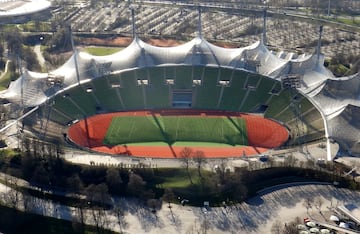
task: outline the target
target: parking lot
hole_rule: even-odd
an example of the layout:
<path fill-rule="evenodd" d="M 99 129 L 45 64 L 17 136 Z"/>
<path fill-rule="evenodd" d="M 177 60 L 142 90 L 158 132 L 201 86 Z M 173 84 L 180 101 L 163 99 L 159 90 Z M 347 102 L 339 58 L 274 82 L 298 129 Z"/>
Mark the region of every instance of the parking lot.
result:
<path fill-rule="evenodd" d="M 145 5 L 135 4 L 130 6 L 126 1 L 118 4 L 98 4 L 94 7 L 84 4 L 78 4 L 64 9 L 60 12 L 72 23 L 72 27 L 75 32 L 104 33 L 114 33 L 120 35 L 131 35 L 132 31 L 131 14 L 131 7 L 135 10 L 136 30 L 140 37 L 161 37 L 188 40 L 196 36 L 198 32 L 198 9 L 194 7 L 164 5 Z M 237 47 L 246 46 L 259 40 L 261 36 L 263 21 L 262 14 L 246 14 L 240 11 L 228 11 L 204 7 L 202 11 L 202 33 L 207 40 L 221 43 L 228 42 Z M 267 21 L 267 46 L 275 52 L 282 51 L 280 57 L 295 56 L 291 53 L 313 53 L 317 44 L 319 25 L 317 21 L 274 15 L 269 14 Z M 358 55 L 360 51 L 360 35 L 359 30 L 354 32 L 340 27 L 324 26 L 322 41 L 322 52 L 328 57 L 340 54 L 351 54 Z"/>

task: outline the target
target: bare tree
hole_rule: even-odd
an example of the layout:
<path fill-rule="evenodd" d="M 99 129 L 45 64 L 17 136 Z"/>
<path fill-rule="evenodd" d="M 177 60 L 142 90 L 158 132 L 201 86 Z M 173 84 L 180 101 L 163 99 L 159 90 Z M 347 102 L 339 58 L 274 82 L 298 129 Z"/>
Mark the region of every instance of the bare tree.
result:
<path fill-rule="evenodd" d="M 34 170 L 32 173 L 32 177 L 31 175 L 30 181 L 36 184 L 45 185 L 49 185 L 50 179 L 49 174 L 45 167 L 47 166 L 45 162 L 43 162 L 36 165 Z"/>
<path fill-rule="evenodd" d="M 270 166 L 270 167 L 274 167 L 276 165 L 276 161 L 274 157 L 273 156 L 269 156 L 271 157 L 268 157 L 268 162 Z"/>
<path fill-rule="evenodd" d="M 9 113 L 8 108 L 3 107 L 5 106 L 0 106 L 0 127 L 4 127 L 6 124 L 7 119 L 8 121 L 9 115 L 8 117 Z M 0 47 L 0 54 L 1 52 L 1 46 Z M 3 56 L 1 55 L 0 55 L 1 57 Z M 1 42 L 0 44 L 1 45 Z"/>
<path fill-rule="evenodd" d="M 85 229 L 85 223 L 84 206 L 84 202 L 82 201 L 81 200 L 75 211 L 73 215 L 72 216 L 72 224 L 73 228 L 79 232 L 80 233 L 84 233 Z"/>
<path fill-rule="evenodd" d="M 227 170 L 227 163 L 226 159 L 221 159 L 221 161 L 217 167 L 216 166 L 215 171 L 218 175 L 219 179 L 221 183 L 226 183 L 229 176 L 229 170 Z"/>
<path fill-rule="evenodd" d="M 106 172 L 106 183 L 108 186 L 110 192 L 113 193 L 120 194 L 122 191 L 123 186 L 123 182 L 118 169 L 114 168 L 108 168 Z"/>
<path fill-rule="evenodd" d="M 119 225 L 120 233 L 123 233 L 123 228 L 126 227 L 127 224 L 124 218 L 125 214 L 124 210 L 122 209 L 118 203 L 116 203 L 112 211 L 113 211 L 113 213 L 116 217 Z"/>
<path fill-rule="evenodd" d="M 189 169 L 191 162 L 193 151 L 191 148 L 187 147 L 186 147 L 181 150 L 180 155 L 179 155 L 183 165 L 186 169 L 189 180 L 192 185 L 193 183 Z"/>
<path fill-rule="evenodd" d="M 36 206 L 36 202 L 34 197 L 30 195 L 26 192 L 24 191 L 22 195 L 22 199 L 23 207 L 25 212 L 33 212 L 33 211 Z"/>
<path fill-rule="evenodd" d="M 4 194 L 4 198 L 5 202 L 11 206 L 13 208 L 18 208 L 19 203 L 21 198 L 21 193 L 16 189 L 8 188 L 10 189 L 5 193 Z M 16 188 L 18 187 L 18 179 L 14 177 L 10 176 L 7 176 L 5 173 L 5 183 L 7 186 L 10 185 L 15 187 Z"/>
<path fill-rule="evenodd" d="M 324 202 L 322 198 L 319 196 L 318 196 L 314 198 L 314 204 L 315 206 L 319 211 L 321 214 L 321 208 Z"/>
<path fill-rule="evenodd" d="M 206 234 L 209 228 L 209 223 L 206 216 L 208 214 L 204 214 L 204 218 L 202 222 L 200 227 L 201 233 Z"/>
<path fill-rule="evenodd" d="M 315 163 L 313 159 L 308 159 L 306 162 L 306 167 L 310 169 L 313 169 L 315 165 Z"/>
<path fill-rule="evenodd" d="M 238 201 L 242 201 L 247 197 L 248 191 L 247 187 L 244 185 L 239 181 L 236 183 L 235 183 L 234 187 L 233 198 Z"/>
<path fill-rule="evenodd" d="M 147 201 L 147 205 L 150 207 L 152 212 L 155 213 L 156 211 L 161 209 L 162 203 L 160 200 L 156 199 L 151 198 L 153 199 L 148 199 Z"/>
<path fill-rule="evenodd" d="M 66 183 L 68 187 L 71 191 L 77 192 L 82 191 L 84 187 L 83 183 L 78 174 L 75 174 L 70 177 L 66 179 Z"/>
<path fill-rule="evenodd" d="M 206 161 L 204 152 L 199 150 L 197 151 L 195 151 L 194 155 L 194 159 L 196 163 L 199 177 L 201 180 L 202 178 L 201 170 L 203 165 Z"/>
<path fill-rule="evenodd" d="M 4 44 L 0 43 L 0 59 L 2 62 L 5 50 L 3 45 Z"/>
<path fill-rule="evenodd" d="M 292 167 L 296 166 L 298 159 L 292 155 L 288 155 L 290 156 L 285 157 L 284 163 L 286 167 Z"/>
<path fill-rule="evenodd" d="M 5 33 L 5 38 L 7 42 L 7 45 L 9 53 L 16 54 L 20 54 L 20 52 L 22 45 L 23 41 L 23 37 L 19 29 L 15 28 L 11 30 L 6 32 Z"/>
<path fill-rule="evenodd" d="M 127 192 L 129 195 L 136 196 L 143 196 L 145 191 L 145 187 L 146 183 L 140 175 L 134 173 L 130 173 L 129 176 L 129 181 L 127 185 Z"/>
<path fill-rule="evenodd" d="M 296 217 L 293 221 L 284 224 L 284 227 L 282 231 L 283 234 L 291 234 L 298 233 L 297 225 L 302 222 L 300 218 L 298 217 Z"/>
<path fill-rule="evenodd" d="M 276 221 L 272 224 L 271 229 L 271 233 L 274 234 L 282 234 L 282 229 L 283 225 L 280 220 L 274 220 Z"/>
<path fill-rule="evenodd" d="M 284 225 L 284 228 L 282 233 L 285 234 L 293 234 L 298 232 L 297 226 L 295 225 L 298 225 L 294 222 L 290 222 L 290 223 Z"/>
<path fill-rule="evenodd" d="M 86 193 L 87 199 L 91 202 L 98 202 L 102 205 L 104 205 L 108 204 L 111 198 L 108 192 L 108 188 L 106 184 L 104 183 L 100 183 L 102 184 L 94 185 L 92 184 L 87 187 L 86 189 Z"/>
<path fill-rule="evenodd" d="M 162 197 L 162 199 L 166 202 L 168 202 L 168 208 L 172 209 L 171 208 L 171 202 L 175 200 L 175 195 L 171 189 L 170 188 L 166 188 Z"/>
<path fill-rule="evenodd" d="M 94 223 L 96 227 L 97 231 L 97 233 L 101 233 L 101 229 L 105 228 L 107 224 L 107 220 L 106 213 L 102 208 L 97 208 L 93 207 L 91 210 L 91 216 Z"/>
<path fill-rule="evenodd" d="M 306 209 L 308 214 L 308 210 L 312 208 L 313 200 L 312 198 L 308 197 L 306 198 L 305 199 L 303 203 L 303 204 Z"/>

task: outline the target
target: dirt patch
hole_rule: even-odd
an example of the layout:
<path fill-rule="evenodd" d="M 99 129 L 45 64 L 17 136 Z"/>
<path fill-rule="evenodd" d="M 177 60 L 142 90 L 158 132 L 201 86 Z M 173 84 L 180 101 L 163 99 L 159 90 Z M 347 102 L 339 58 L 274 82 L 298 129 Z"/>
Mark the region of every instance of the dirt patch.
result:
<path fill-rule="evenodd" d="M 82 38 L 80 42 L 84 45 L 109 46 L 120 47 L 126 47 L 131 44 L 132 40 L 133 42 L 133 37 L 112 37 L 110 38 Z M 143 41 L 151 45 L 161 47 L 172 47 L 180 45 L 186 43 L 185 41 L 176 40 L 172 39 L 162 39 L 150 38 L 148 39 L 144 38 Z M 226 48 L 235 48 L 238 46 L 232 43 L 222 42 L 218 42 L 213 44 L 215 44 L 215 45 Z"/>
<path fill-rule="evenodd" d="M 162 39 L 149 39 L 144 41 L 152 45 L 162 47 L 171 47 L 180 45 L 185 43 L 185 42 L 169 39 L 168 40 Z"/>
<path fill-rule="evenodd" d="M 129 37 L 118 37 L 114 38 L 105 38 L 107 39 L 99 38 L 82 38 L 81 40 L 81 44 L 86 45 L 105 46 L 123 47 L 127 47 L 132 41 L 133 39 Z"/>

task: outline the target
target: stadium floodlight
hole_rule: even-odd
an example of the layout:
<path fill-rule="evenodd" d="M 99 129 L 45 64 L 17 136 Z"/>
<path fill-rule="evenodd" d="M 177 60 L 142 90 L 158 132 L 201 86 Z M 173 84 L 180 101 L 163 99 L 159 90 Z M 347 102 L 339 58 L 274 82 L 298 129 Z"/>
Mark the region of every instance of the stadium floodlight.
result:
<path fill-rule="evenodd" d="M 228 87 L 230 86 L 230 81 L 228 80 L 221 80 L 219 81 L 218 82 L 219 86 Z"/>
<path fill-rule="evenodd" d="M 150 82 L 146 79 L 138 79 L 137 82 L 138 87 L 139 86 L 143 85 L 147 86 L 149 83 Z"/>
<path fill-rule="evenodd" d="M 197 79 L 193 80 L 193 86 L 200 86 L 202 82 L 200 79 Z"/>
<path fill-rule="evenodd" d="M 166 79 L 166 84 L 169 85 L 174 85 L 174 79 Z"/>
<path fill-rule="evenodd" d="M 79 119 L 75 119 L 70 121 L 67 123 L 67 126 L 70 126 L 79 122 Z"/>
<path fill-rule="evenodd" d="M 119 84 L 111 84 L 111 88 L 121 88 L 121 85 Z"/>

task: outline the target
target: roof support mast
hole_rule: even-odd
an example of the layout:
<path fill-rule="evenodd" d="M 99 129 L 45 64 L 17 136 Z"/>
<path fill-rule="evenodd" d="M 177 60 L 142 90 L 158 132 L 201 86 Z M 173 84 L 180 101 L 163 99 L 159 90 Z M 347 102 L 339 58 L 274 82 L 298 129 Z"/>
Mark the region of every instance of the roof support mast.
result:
<path fill-rule="evenodd" d="M 78 65 L 77 56 L 77 51 L 75 46 L 74 43 L 72 32 L 71 26 L 70 23 L 68 27 L 69 31 L 70 37 L 72 49 L 73 49 L 74 59 L 76 75 L 77 80 L 78 84 L 79 86 L 80 84 L 80 77 Z"/>
<path fill-rule="evenodd" d="M 198 37 L 201 38 L 202 38 L 202 29 L 201 14 L 201 7 L 202 6 L 198 5 Z"/>
<path fill-rule="evenodd" d="M 321 49 L 321 41 L 323 29 L 323 25 L 320 25 L 319 30 L 319 37 L 317 47 L 317 56 L 316 65 L 320 65 L 319 64 Z"/>
<path fill-rule="evenodd" d="M 133 39 L 137 38 L 136 31 L 135 15 L 135 12 L 133 7 L 131 5 L 130 10 L 131 8 L 132 23 L 132 33 Z"/>
<path fill-rule="evenodd" d="M 77 54 L 78 54 L 75 46 L 74 43 L 71 26 L 69 23 L 69 31 L 71 43 L 73 51 L 74 57 L 75 68 L 77 81 L 79 86 L 81 87 L 80 78 L 78 63 L 77 58 Z M 82 112 L 83 117 L 85 121 L 86 126 L 86 135 L 88 147 L 90 147 L 89 138 L 89 133 L 87 123 L 87 117 L 85 113 L 75 102 L 71 101 L 80 111 L 81 112 Z M 70 99 L 71 100 L 71 96 Z"/>
<path fill-rule="evenodd" d="M 267 11 L 268 10 L 264 9 L 263 14 L 263 27 L 262 40 L 262 44 L 265 45 L 266 45 L 267 41 L 266 36 L 266 25 Z"/>
<path fill-rule="evenodd" d="M 327 122 L 326 117 L 321 113 L 323 116 L 325 128 L 326 145 L 327 159 L 329 161 L 333 160 L 332 159 L 331 153 L 331 149 L 330 138 L 329 138 Z M 323 30 L 323 25 L 320 25 L 319 30 L 319 37 L 317 47 L 317 54 L 316 65 L 318 66 L 320 61 L 321 47 L 321 41 Z"/>

